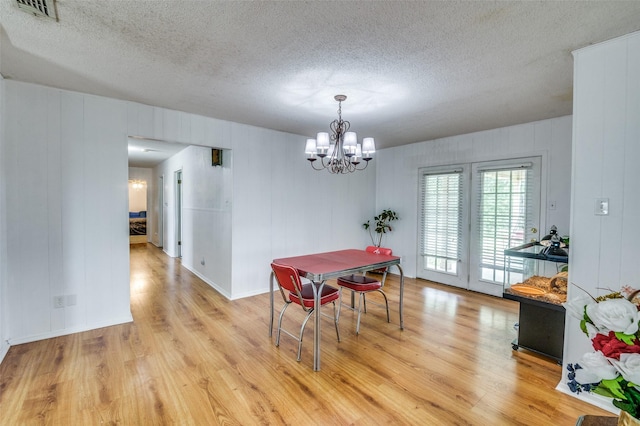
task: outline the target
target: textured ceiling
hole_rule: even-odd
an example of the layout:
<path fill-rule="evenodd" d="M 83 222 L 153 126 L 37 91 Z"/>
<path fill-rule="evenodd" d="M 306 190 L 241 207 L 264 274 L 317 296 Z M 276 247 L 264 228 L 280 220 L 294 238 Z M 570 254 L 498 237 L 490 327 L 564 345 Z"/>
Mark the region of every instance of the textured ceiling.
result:
<path fill-rule="evenodd" d="M 335 93 L 349 96 L 343 104 L 343 118 L 350 121 L 359 138 L 373 136 L 380 148 L 572 114 L 572 50 L 640 30 L 640 1 L 522 1 L 330 2 L 326 1 L 246 2 L 192 1 L 61 0 L 57 2 L 58 22 L 35 17 L 17 9 L 14 0 L 0 0 L 0 72 L 5 78 L 128 100 L 304 135 L 328 130 L 328 123 L 336 117 Z"/>

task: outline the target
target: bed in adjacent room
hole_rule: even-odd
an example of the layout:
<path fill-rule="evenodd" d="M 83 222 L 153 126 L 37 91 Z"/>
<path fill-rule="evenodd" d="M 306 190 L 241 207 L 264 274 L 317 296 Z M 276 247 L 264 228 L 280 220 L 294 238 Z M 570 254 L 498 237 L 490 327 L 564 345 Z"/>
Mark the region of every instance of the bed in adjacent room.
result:
<path fill-rule="evenodd" d="M 139 212 L 129 212 L 130 243 L 146 243 L 146 236 L 147 232 L 146 230 L 147 224 L 146 211 L 141 211 Z"/>

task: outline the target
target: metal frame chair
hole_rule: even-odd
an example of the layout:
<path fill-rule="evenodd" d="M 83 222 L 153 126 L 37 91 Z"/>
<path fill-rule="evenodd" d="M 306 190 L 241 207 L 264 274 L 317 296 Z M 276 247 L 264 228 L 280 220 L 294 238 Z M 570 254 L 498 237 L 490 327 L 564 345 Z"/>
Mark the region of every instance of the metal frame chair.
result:
<path fill-rule="evenodd" d="M 301 352 L 304 330 L 307 323 L 314 311 L 314 283 L 309 283 L 303 284 L 298 272 L 296 269 L 290 266 L 272 263 L 271 266 L 284 302 L 284 305 L 279 316 L 276 340 L 276 346 L 278 347 L 280 342 L 281 331 L 298 340 L 297 361 L 301 361 Z M 298 337 L 282 327 L 282 321 L 286 310 L 291 303 L 295 303 L 301 306 L 307 314 L 302 323 Z M 341 290 L 325 284 L 322 290 L 320 301 L 320 307 L 332 301 L 334 313 L 333 317 L 338 341 L 340 341 L 340 337 L 338 325 L 340 310 L 340 304 L 336 310 L 335 301 L 340 299 Z M 331 318 L 331 316 L 325 314 L 321 314 Z"/>
<path fill-rule="evenodd" d="M 379 281 L 375 279 L 367 277 L 366 273 L 362 275 L 353 275 L 338 277 L 337 284 L 352 291 L 352 296 L 355 292 L 359 294 L 357 312 L 358 312 L 356 330 L 356 334 L 359 334 L 362 311 L 367 312 L 366 307 L 366 301 L 365 294 L 371 292 L 376 291 L 382 294 L 385 303 L 387 318 L 387 322 L 390 322 L 389 306 L 387 297 L 382 289 L 386 280 L 387 268 L 383 268 L 375 271 L 383 274 L 382 280 Z M 366 251 L 372 253 L 379 254 L 392 255 L 392 249 L 371 246 L 367 246 Z M 354 301 L 352 297 L 350 309 L 356 310 L 353 306 Z M 342 293 L 340 293 L 340 305 L 342 305 Z"/>

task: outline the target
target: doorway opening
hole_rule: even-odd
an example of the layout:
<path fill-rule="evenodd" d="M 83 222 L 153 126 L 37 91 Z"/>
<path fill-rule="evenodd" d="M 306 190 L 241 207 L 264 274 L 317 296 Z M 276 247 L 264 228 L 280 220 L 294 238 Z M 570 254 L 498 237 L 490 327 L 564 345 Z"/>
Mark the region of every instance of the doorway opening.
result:
<path fill-rule="evenodd" d="M 147 242 L 147 180 L 135 179 L 130 179 L 128 183 L 129 201 L 129 234 L 130 244 L 138 244 Z"/>

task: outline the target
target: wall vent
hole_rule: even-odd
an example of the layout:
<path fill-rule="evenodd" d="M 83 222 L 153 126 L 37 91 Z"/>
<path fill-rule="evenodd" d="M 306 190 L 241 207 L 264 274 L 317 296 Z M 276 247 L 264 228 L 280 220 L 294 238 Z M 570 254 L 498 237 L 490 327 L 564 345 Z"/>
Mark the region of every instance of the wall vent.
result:
<path fill-rule="evenodd" d="M 19 9 L 32 14 L 36 16 L 40 16 L 49 18 L 57 21 L 57 15 L 55 9 L 55 0 L 15 0 Z"/>

